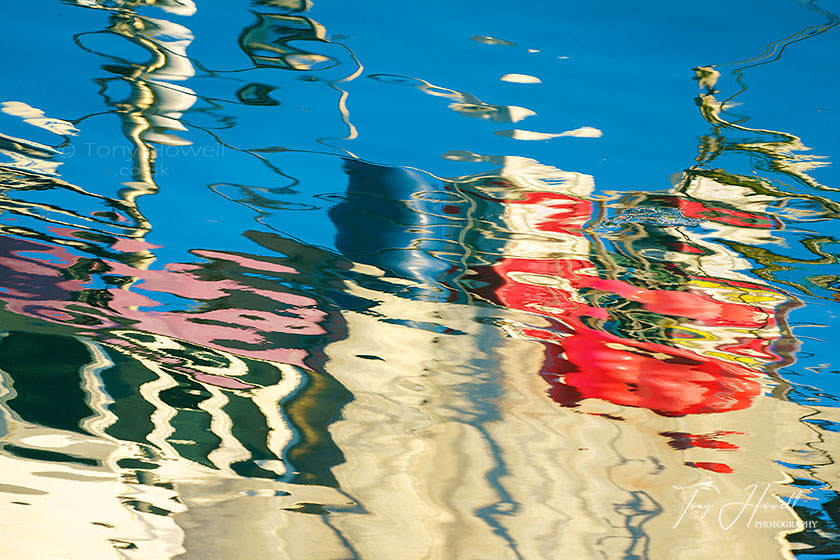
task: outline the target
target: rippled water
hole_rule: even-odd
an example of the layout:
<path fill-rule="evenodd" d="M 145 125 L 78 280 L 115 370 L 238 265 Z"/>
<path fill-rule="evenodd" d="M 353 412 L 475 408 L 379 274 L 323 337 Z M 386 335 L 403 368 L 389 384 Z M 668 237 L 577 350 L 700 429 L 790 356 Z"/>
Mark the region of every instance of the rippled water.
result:
<path fill-rule="evenodd" d="M 840 445 L 840 369 L 834 347 L 840 296 L 837 110 L 840 91 L 836 6 L 805 1 L 673 3 L 342 2 L 338 1 L 44 0 L 3 4 L 0 105 L 0 557 L 12 559 L 246 559 L 840 558 L 840 475 L 834 457 Z"/>

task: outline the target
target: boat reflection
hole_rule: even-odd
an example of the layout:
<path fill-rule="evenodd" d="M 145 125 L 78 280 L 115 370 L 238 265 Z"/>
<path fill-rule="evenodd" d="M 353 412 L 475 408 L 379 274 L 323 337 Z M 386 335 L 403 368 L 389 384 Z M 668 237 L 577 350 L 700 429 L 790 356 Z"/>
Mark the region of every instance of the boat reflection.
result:
<path fill-rule="evenodd" d="M 443 180 L 418 170 L 377 164 L 341 155 L 347 185 L 324 219 L 337 231 L 333 250 L 263 228 L 239 230 L 242 250 L 195 246 L 177 258 L 146 240 L 153 225 L 141 211 L 142 195 L 165 195 L 154 171 L 159 148 L 187 144 L 185 117 L 202 97 L 178 83 L 194 76 L 198 63 L 186 54 L 194 36 L 187 26 L 137 13 L 148 5 L 184 17 L 196 11 L 191 1 L 76 3 L 108 12 L 104 31 L 76 36 L 81 46 L 96 33 L 128 40 L 151 58 L 143 64 L 113 57 L 97 83 L 131 147 L 132 176 L 112 195 L 81 188 L 60 177 L 58 155 L 85 120 L 56 122 L 28 105 L 5 105 L 8 114 L 36 120 L 58 134 L 55 147 L 3 136 L 0 265 L 0 467 L 3 471 L 1 518 L 17 520 L 9 557 L 66 558 L 465 558 L 622 557 L 704 557 L 726 549 L 735 557 L 791 557 L 797 541 L 818 545 L 831 538 L 805 532 L 803 522 L 838 500 L 829 482 L 840 476 L 832 456 L 832 430 L 818 430 L 803 418 L 837 424 L 836 408 L 796 404 L 779 369 L 794 363 L 799 346 L 788 317 L 810 297 L 833 297 L 831 277 L 814 287 L 796 280 L 782 263 L 818 265 L 835 261 L 822 248 L 831 238 L 804 237 L 801 244 L 814 258 L 783 254 L 788 224 L 836 217 L 838 206 L 807 172 L 820 160 L 801 157 L 802 142 L 790 134 L 750 130 L 725 120 L 726 104 L 714 100 L 715 70 L 699 68 L 701 110 L 714 129 L 701 143 L 699 160 L 660 191 L 599 195 L 593 177 L 522 157 L 451 153 L 447 157 L 484 163 L 488 171 Z M 262 1 L 237 41 L 254 68 L 291 71 L 334 89 L 360 72 L 358 64 L 331 81 L 313 73 L 335 69 L 350 50 L 328 40 L 325 29 L 306 14 L 308 1 Z M 723 502 L 743 500 L 745 487 L 767 483 L 775 509 L 760 518 L 789 529 L 757 528 L 738 518 L 724 531 L 717 515 L 684 517 L 684 489 L 711 483 Z M 514 105 L 489 105 L 468 94 L 412 78 L 379 74 L 376 78 L 447 98 L 456 112 L 497 122 L 515 122 L 534 113 Z M 802 191 L 785 190 L 779 181 L 710 167 L 722 153 L 760 158 Z M 269 188 L 256 194 L 243 186 L 240 202 L 264 217 L 285 206 Z M 235 97 L 246 106 L 275 107 L 270 87 L 247 78 Z M 727 126 L 758 136 L 759 141 L 728 142 L 719 132 Z M 818 505 L 791 500 L 802 487 L 823 493 Z M 246 152 L 262 164 L 286 149 Z M 339 89 L 338 112 L 350 131 L 345 91 Z M 49 540 L 37 535 L 47 526 L 56 528 Z"/>

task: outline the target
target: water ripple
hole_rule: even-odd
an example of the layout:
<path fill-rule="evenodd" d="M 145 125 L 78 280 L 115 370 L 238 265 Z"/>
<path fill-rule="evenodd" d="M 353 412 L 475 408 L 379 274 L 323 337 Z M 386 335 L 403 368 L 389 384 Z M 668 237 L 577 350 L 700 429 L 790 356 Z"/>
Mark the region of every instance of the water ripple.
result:
<path fill-rule="evenodd" d="M 830 36 L 838 18 L 811 3 L 793 8 L 799 31 L 769 43 L 758 34 L 784 20 L 744 25 L 728 39 L 766 51 L 744 61 L 702 66 L 678 60 L 688 87 L 692 69 L 701 93 L 673 102 L 661 46 L 631 18 L 613 26 L 602 13 L 571 25 L 585 5 L 542 19 L 493 5 L 465 17 L 455 5 L 411 14 L 407 7 L 254 0 L 248 9 L 178 0 L 128 1 L 66 0 L 56 7 L 69 24 L 56 31 L 31 5 L 9 6 L 31 41 L 11 29 L 7 71 L 20 85 L 6 88 L 0 101 L 0 438 L 0 514 L 14 533 L 0 548 L 9 558 L 555 558 L 559 550 L 572 558 L 699 558 L 729 550 L 733 556 L 830 557 L 838 555 L 837 388 L 830 335 L 840 291 L 834 220 L 840 212 L 827 137 L 804 120 L 795 133 L 747 122 L 756 103 L 745 92 L 768 91 L 761 70 L 795 71 L 790 52 Z M 611 51 L 606 65 L 590 36 L 602 27 L 616 34 L 629 53 Z M 702 55 L 735 58 L 716 44 L 728 21 L 707 22 Z M 664 31 L 682 20 L 659 10 L 641 10 Z M 633 81 L 618 91 L 598 80 L 614 74 Z M 630 119 L 644 105 L 646 129 L 628 131 Z M 419 93 L 427 102 L 402 112 L 400 99 Z M 654 110 L 674 121 L 658 130 Z M 664 178 L 641 189 L 636 176 Z M 670 56 L 685 56 L 689 48 L 675 42 Z M 574 52 L 574 57 L 532 56 L 542 52 Z M 528 118 L 533 127 L 499 129 Z M 390 9 L 404 14 L 383 26 Z"/>

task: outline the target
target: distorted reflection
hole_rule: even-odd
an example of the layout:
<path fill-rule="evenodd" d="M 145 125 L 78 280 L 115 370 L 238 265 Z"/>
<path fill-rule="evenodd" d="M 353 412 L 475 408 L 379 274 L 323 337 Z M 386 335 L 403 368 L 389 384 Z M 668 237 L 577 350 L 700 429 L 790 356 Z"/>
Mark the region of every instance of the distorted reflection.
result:
<path fill-rule="evenodd" d="M 251 28 L 244 31 L 240 38 L 240 43 L 256 66 L 278 67 L 289 70 L 310 70 L 315 68 L 322 69 L 331 61 L 331 57 L 306 51 L 289 45 L 292 41 L 311 42 L 327 44 L 324 28 L 309 18 L 276 14 L 257 14 L 259 21 Z"/>
<path fill-rule="evenodd" d="M 375 74 L 368 77 L 387 84 L 412 86 L 427 94 L 452 100 L 449 108 L 465 116 L 501 122 L 518 122 L 537 113 L 529 109 L 511 105 L 494 105 L 483 102 L 476 97 L 470 94 L 435 85 L 421 79 L 395 75 Z"/>
<path fill-rule="evenodd" d="M 74 119 L 25 97 L 2 101 L 2 117 L 34 135 L 0 134 L 0 472 L 0 515 L 14 531 L 2 549 L 11 558 L 556 558 L 700 558 L 727 550 L 732 557 L 837 554 L 839 472 L 833 456 L 840 420 L 831 390 L 806 386 L 790 366 L 813 355 L 796 326 L 795 313 L 840 301 L 835 238 L 823 225 L 838 217 L 837 190 L 812 176 L 830 164 L 791 133 L 749 127 L 732 114 L 737 94 L 719 102 L 722 70 L 708 65 L 694 69 L 700 92 L 696 104 L 712 130 L 700 138 L 697 158 L 660 188 L 605 190 L 593 174 L 557 168 L 545 158 L 451 150 L 442 155 L 446 164 L 483 170 L 451 177 L 356 157 L 347 147 L 359 135 L 349 116 L 349 92 L 402 84 L 450 102 L 448 108 L 488 126 L 536 117 L 538 112 L 515 105 L 485 103 L 474 95 L 417 78 L 379 72 L 350 84 L 364 70 L 355 53 L 311 17 L 309 0 L 254 0 L 226 41 L 236 63 L 213 64 L 193 32 L 207 24 L 191 0 L 75 1 L 67 5 L 100 16 L 101 30 L 75 33 L 77 48 L 104 64 L 92 79 L 105 110 Z M 287 128 L 288 149 L 277 142 L 294 90 L 307 99 L 329 94 L 327 132 Z M 582 126 L 562 132 L 484 130 L 496 147 L 520 140 L 591 144 L 607 140 L 610 129 Z M 157 168 L 166 148 L 191 146 L 201 136 L 232 154 L 226 165 L 177 161 L 181 174 L 170 178 Z M 121 141 L 129 164 L 127 176 L 111 175 L 107 159 L 81 161 L 68 156 L 83 146 L 115 149 Z M 520 52 L 512 41 L 481 34 L 471 38 L 503 54 Z M 701 488 L 709 516 L 687 509 L 686 495 Z M 759 526 L 725 504 L 760 504 Z M 779 46 L 824 32 L 837 22 L 786 38 Z M 541 84 L 530 74 L 505 74 L 505 82 Z"/>

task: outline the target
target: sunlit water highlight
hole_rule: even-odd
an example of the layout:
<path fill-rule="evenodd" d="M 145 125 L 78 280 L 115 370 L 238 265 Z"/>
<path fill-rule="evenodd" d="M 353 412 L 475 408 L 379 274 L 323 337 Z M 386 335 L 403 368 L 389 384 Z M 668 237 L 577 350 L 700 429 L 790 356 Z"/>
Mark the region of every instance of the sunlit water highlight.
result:
<path fill-rule="evenodd" d="M 5 6 L 0 119 L 0 557 L 36 559 L 431 558 L 837 558 L 840 554 L 838 370 L 833 345 L 840 295 L 836 225 L 840 204 L 836 168 L 837 16 L 813 2 L 601 5 L 404 3 L 268 0 L 247 2 L 44 0 Z"/>

